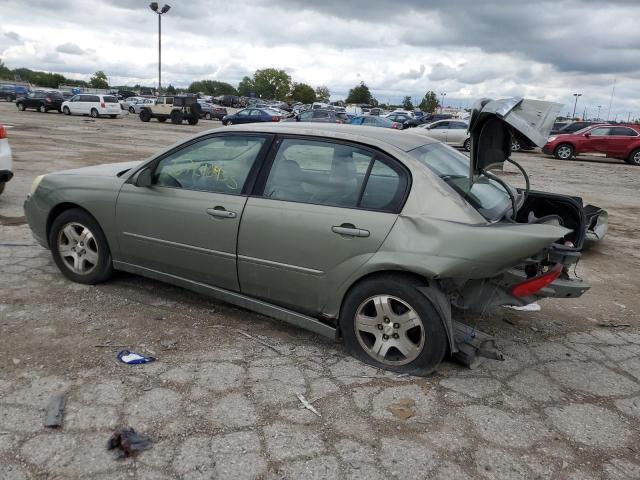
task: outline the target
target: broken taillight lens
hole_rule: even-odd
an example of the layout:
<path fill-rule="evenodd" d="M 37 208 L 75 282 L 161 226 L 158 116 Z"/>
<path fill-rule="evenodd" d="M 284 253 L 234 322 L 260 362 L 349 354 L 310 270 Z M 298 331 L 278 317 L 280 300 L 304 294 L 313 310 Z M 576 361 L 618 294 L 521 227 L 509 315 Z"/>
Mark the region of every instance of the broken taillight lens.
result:
<path fill-rule="evenodd" d="M 557 264 L 550 270 L 543 274 L 524 281 L 513 286 L 510 290 L 511 295 L 520 298 L 531 296 L 552 283 L 559 277 L 562 272 L 562 264 Z"/>

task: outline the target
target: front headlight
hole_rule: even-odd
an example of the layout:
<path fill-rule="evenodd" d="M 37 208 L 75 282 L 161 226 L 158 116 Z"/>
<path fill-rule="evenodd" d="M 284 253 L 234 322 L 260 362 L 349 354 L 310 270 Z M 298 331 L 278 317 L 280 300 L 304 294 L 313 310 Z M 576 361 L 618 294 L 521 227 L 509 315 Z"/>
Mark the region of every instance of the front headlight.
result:
<path fill-rule="evenodd" d="M 558 137 L 554 136 L 550 136 L 547 141 L 547 142 L 551 142 L 555 140 Z"/>
<path fill-rule="evenodd" d="M 31 186 L 31 190 L 30 191 L 31 195 L 33 195 L 41 182 L 45 175 L 38 175 L 34 180 Z"/>

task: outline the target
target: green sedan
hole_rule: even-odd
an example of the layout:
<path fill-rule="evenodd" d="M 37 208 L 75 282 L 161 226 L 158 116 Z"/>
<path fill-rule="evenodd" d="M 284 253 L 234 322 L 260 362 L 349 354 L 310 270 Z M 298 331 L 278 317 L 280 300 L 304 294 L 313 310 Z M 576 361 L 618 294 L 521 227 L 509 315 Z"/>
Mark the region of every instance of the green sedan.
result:
<path fill-rule="evenodd" d="M 469 356 L 469 338 L 451 316 L 451 307 L 480 311 L 495 305 L 525 305 L 544 297 L 578 297 L 589 288 L 589 283 L 570 276 L 569 267 L 577 262 L 584 239 L 584 215 L 576 198 L 513 188 L 488 170 L 510 156 L 510 130 L 516 126 L 533 141 L 544 142 L 555 106 L 540 120 L 541 101 L 531 107 L 521 99 L 480 105 L 471 120 L 472 158 L 425 136 L 392 130 L 343 125 L 295 124 L 252 124 L 212 130 L 172 146 L 146 161 L 96 166 L 38 176 L 25 203 L 26 215 L 35 239 L 50 250 L 63 275 L 76 282 L 94 284 L 109 280 L 116 269 L 164 281 L 252 310 L 329 337 L 341 339 L 351 354 L 370 364 L 397 372 L 425 375 L 435 370 L 446 355 Z"/>

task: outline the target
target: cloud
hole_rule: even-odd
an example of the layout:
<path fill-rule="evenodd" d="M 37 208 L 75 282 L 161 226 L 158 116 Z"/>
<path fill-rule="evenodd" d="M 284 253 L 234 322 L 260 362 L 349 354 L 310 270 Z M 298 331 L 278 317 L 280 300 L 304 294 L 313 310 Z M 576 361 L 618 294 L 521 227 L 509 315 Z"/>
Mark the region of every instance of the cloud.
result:
<path fill-rule="evenodd" d="M 86 52 L 76 44 L 70 42 L 56 46 L 56 52 L 72 55 L 84 55 Z"/>
<path fill-rule="evenodd" d="M 22 39 L 18 33 L 11 31 L 5 33 L 5 36 L 11 40 L 18 42 L 21 42 L 22 40 Z"/>

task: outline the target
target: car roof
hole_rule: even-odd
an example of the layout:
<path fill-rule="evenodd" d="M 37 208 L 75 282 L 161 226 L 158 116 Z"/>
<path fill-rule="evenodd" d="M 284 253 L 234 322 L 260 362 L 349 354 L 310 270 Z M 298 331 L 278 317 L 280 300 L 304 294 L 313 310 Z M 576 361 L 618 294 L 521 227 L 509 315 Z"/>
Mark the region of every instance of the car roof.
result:
<path fill-rule="evenodd" d="M 310 123 L 284 122 L 286 123 L 257 123 L 224 127 L 224 131 L 278 134 L 293 134 L 309 136 L 326 137 L 340 140 L 351 141 L 383 143 L 406 152 L 426 144 L 438 143 L 438 141 L 422 135 L 398 130 L 374 128 L 354 125 Z M 203 133 L 220 133 L 220 128 Z"/>

